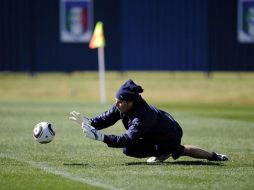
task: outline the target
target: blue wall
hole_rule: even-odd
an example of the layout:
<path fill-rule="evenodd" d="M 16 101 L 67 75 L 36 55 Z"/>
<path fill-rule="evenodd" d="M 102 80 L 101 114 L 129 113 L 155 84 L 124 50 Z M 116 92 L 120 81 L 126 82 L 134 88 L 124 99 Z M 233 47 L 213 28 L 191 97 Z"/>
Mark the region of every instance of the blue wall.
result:
<path fill-rule="evenodd" d="M 168 1 L 164 0 L 151 1 L 132 1 L 124 0 L 122 4 L 122 15 L 123 49 L 122 66 L 123 70 L 135 69 L 142 70 L 205 70 L 207 66 L 207 43 L 208 39 L 207 32 L 207 14 L 208 10 L 207 5 L 207 1 L 201 0 L 172 0 Z"/>
<path fill-rule="evenodd" d="M 215 70 L 236 71 L 254 71 L 254 44 L 238 44 L 237 39 L 237 0 L 121 0 L 94 0 L 94 22 L 101 20 L 104 24 L 106 43 L 105 53 L 106 57 L 106 70 L 113 70 L 190 70 L 211 71 Z M 72 44 L 60 42 L 59 31 L 59 0 L 0 0 L 0 71 L 61 71 L 70 72 L 76 70 L 97 70 L 97 50 L 90 50 L 87 43 Z"/>
<path fill-rule="evenodd" d="M 30 11 L 32 5 L 28 0 L 20 1 L 14 1 L 12 0 L 8 1 L 4 0 L 0 2 L 0 70 L 31 70 L 34 64 L 34 60 L 33 49 L 34 51 L 33 42 L 33 26 L 32 19 L 27 19 L 32 17 L 32 11 Z"/>

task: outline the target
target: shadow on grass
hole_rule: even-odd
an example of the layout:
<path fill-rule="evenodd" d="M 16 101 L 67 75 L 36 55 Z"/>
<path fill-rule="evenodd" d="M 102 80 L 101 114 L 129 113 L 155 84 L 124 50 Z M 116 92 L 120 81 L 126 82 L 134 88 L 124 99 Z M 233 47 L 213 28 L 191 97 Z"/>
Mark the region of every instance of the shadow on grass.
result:
<path fill-rule="evenodd" d="M 128 166 L 137 165 L 183 165 L 190 166 L 188 165 L 195 166 L 207 166 L 205 165 L 210 166 L 224 166 L 224 164 L 220 162 L 214 162 L 198 161 L 176 161 L 172 162 L 167 162 L 155 163 L 139 162 L 131 162 L 124 164 Z"/>
<path fill-rule="evenodd" d="M 64 166 L 79 166 L 82 167 L 87 166 L 90 164 L 84 163 L 63 163 Z"/>

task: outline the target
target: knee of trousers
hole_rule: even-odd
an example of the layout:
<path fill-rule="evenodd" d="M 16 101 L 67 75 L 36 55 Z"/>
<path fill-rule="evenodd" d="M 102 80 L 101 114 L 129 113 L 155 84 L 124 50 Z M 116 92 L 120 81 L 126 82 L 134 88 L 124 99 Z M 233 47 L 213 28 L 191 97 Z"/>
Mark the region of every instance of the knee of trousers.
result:
<path fill-rule="evenodd" d="M 132 149 L 132 148 L 125 147 L 124 149 L 123 147 L 123 153 L 127 156 L 138 158 L 144 158 L 148 156 L 146 155 L 145 155 Z"/>
<path fill-rule="evenodd" d="M 126 147 L 124 148 L 123 149 L 123 153 L 128 156 L 131 156 L 131 154 L 128 148 Z"/>
<path fill-rule="evenodd" d="M 138 158 L 142 158 L 144 156 L 140 156 L 139 153 L 135 152 L 132 148 L 126 147 L 124 148 L 123 149 L 123 153 L 127 156 Z"/>

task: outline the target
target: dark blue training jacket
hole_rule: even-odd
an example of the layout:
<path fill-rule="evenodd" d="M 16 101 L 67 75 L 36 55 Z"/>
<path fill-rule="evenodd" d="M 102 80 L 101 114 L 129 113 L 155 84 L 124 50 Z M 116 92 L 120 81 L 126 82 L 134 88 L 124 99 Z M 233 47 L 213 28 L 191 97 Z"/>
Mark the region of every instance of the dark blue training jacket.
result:
<path fill-rule="evenodd" d="M 136 103 L 133 109 L 127 113 L 123 114 L 119 111 L 115 105 L 114 105 L 107 111 L 101 114 L 100 116 L 90 119 L 92 126 L 99 130 L 111 126 L 121 119 L 126 130 L 124 134 L 120 136 L 112 135 L 104 135 L 104 142 L 110 147 L 115 147 L 122 148 L 127 146 L 133 144 L 140 139 L 148 140 L 154 143 L 158 143 L 169 142 L 176 139 L 181 138 L 182 134 L 182 130 L 178 124 L 171 115 L 148 104 L 142 99 L 140 102 Z"/>

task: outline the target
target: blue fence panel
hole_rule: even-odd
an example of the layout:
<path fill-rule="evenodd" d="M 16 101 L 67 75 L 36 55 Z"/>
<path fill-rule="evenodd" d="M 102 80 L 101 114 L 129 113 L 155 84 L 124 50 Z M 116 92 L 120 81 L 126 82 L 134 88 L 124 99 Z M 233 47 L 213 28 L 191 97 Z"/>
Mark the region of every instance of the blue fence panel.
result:
<path fill-rule="evenodd" d="M 0 70 L 17 71 L 27 71 L 32 69 L 33 65 L 33 50 L 30 36 L 31 37 L 33 34 L 31 19 L 32 14 L 29 0 L 18 1 L 12 0 L 7 1 L 0 1 L 0 62 Z"/>
<path fill-rule="evenodd" d="M 163 0 L 141 0 L 137 1 L 131 0 L 122 0 L 122 18 L 123 46 L 122 69 L 127 70 L 202 70 L 206 69 L 207 65 L 207 1 L 201 0 L 194 0 L 190 1 L 182 0 L 173 0 L 169 1 Z"/>

